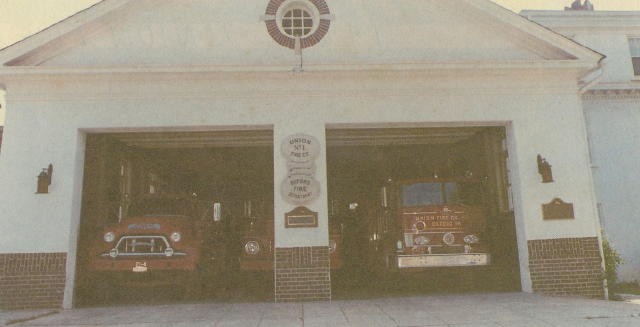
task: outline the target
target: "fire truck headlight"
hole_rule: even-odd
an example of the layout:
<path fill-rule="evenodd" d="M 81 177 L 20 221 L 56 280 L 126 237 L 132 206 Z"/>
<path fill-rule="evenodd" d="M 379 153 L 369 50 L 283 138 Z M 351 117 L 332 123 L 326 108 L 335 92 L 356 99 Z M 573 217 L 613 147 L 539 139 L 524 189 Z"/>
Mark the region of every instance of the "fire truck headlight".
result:
<path fill-rule="evenodd" d="M 450 245 L 454 244 L 455 240 L 455 236 L 453 233 L 449 232 L 448 232 L 443 235 L 443 241 L 446 245 Z"/>
<path fill-rule="evenodd" d="M 330 240 L 329 243 L 329 253 L 334 253 L 336 251 L 337 247 L 337 242 L 334 240 Z"/>
<path fill-rule="evenodd" d="M 104 234 L 103 238 L 105 242 L 110 243 L 114 241 L 115 239 L 115 234 L 112 232 L 108 232 Z"/>
<path fill-rule="evenodd" d="M 245 245 L 244 247 L 245 253 L 251 255 L 255 255 L 259 253 L 260 251 L 260 246 L 258 242 L 254 241 L 248 241 Z"/>
<path fill-rule="evenodd" d="M 173 232 L 170 236 L 171 240 L 174 242 L 179 242 L 181 239 L 181 234 L 178 232 Z"/>
<path fill-rule="evenodd" d="M 467 244 L 474 244 L 479 242 L 479 237 L 475 235 L 471 234 L 472 235 L 466 235 L 464 238 L 464 242 Z"/>
<path fill-rule="evenodd" d="M 414 239 L 414 243 L 418 245 L 426 245 L 430 243 L 430 238 L 425 236 L 419 236 Z"/>

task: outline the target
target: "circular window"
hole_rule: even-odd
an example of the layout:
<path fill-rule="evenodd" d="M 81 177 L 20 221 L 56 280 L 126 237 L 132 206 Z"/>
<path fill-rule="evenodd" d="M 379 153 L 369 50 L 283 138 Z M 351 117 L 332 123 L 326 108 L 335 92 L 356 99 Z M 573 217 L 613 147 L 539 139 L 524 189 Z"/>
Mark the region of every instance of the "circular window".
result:
<path fill-rule="evenodd" d="M 283 29 L 286 34 L 293 37 L 303 37 L 309 35 L 311 31 L 314 26 L 313 20 L 311 14 L 307 10 L 303 9 L 291 9 L 286 12 L 283 16 L 281 23 Z"/>
<path fill-rule="evenodd" d="M 266 26 L 269 33 L 274 40 L 281 45 L 293 49 L 303 49 L 317 44 L 324 36 L 328 31 L 330 23 L 330 14 L 329 9 L 324 0 L 271 0 L 268 5 L 265 13 L 267 18 L 265 20 Z"/>

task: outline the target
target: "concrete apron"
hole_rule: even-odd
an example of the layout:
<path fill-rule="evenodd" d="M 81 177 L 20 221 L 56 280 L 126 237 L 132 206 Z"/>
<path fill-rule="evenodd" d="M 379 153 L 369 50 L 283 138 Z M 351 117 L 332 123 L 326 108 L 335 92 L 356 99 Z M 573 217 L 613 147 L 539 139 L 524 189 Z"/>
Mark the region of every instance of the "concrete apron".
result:
<path fill-rule="evenodd" d="M 493 294 L 442 295 L 346 301 L 295 303 L 220 303 L 122 307 L 89 308 L 58 311 L 24 311 L 0 312 L 0 323 L 9 326 L 273 326 L 281 327 L 294 326 L 515 326 L 640 326 L 640 305 L 632 303 L 570 298 L 551 297 L 524 293 L 501 293 Z"/>

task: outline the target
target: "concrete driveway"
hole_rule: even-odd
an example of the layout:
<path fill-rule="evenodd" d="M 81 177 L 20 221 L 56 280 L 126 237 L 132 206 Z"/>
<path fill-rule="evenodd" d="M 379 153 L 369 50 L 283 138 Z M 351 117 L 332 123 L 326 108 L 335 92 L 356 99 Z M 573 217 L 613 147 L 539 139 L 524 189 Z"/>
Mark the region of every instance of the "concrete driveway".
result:
<path fill-rule="evenodd" d="M 90 308 L 67 310 L 58 312 L 44 311 L 22 311 L 0 312 L 0 323 L 12 326 L 270 326 L 278 327 L 299 326 L 309 327 L 316 326 L 529 326 L 640 326 L 640 304 L 607 301 L 551 297 L 521 293 L 500 293 L 492 294 L 441 295 L 346 301 L 334 301 L 330 303 L 277 303 L 222 303 Z"/>

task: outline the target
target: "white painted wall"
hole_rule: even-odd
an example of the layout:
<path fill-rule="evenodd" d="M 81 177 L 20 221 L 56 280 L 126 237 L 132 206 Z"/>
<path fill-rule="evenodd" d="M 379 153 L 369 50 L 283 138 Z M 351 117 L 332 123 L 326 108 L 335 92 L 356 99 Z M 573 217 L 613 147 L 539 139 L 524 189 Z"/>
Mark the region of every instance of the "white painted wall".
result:
<path fill-rule="evenodd" d="M 2 253 L 27 252 L 69 252 L 72 261 L 80 209 L 82 154 L 82 131 L 101 131 L 105 129 L 134 130 L 153 128 L 189 129 L 198 128 L 212 129 L 242 125 L 273 125 L 277 149 L 282 138 L 294 132 L 310 133 L 320 140 L 324 140 L 324 129 L 327 124 L 352 124 L 364 126 L 439 126 L 508 125 L 512 136 L 510 140 L 515 205 L 524 289 L 528 291 L 526 240 L 565 237 L 591 237 L 597 235 L 596 221 L 586 142 L 583 131 L 581 106 L 573 80 L 564 75 L 520 77 L 523 71 L 507 77 L 467 76 L 463 74 L 445 76 L 434 73 L 280 73 L 257 75 L 235 74 L 141 76 L 73 76 L 35 80 L 14 81 L 9 91 L 11 131 L 6 140 L 0 162 L 0 210 L 3 214 L 0 229 L 10 231 L 0 242 Z M 320 213 L 320 228 L 304 230 L 285 230 L 282 226 L 283 213 L 294 208 L 280 199 L 278 188 L 285 168 L 281 155 L 276 152 L 275 173 L 276 244 L 281 247 L 327 245 L 327 213 L 326 194 L 309 206 Z M 542 221 L 541 205 L 558 196 L 575 205 L 576 220 Z M 37 172 L 51 162 L 56 169 L 49 195 L 34 195 Z M 541 153 L 553 166 L 556 183 L 541 184 L 535 157 Z M 326 191 L 325 163 L 318 159 L 318 177 Z"/>
<path fill-rule="evenodd" d="M 176 0 L 137 0 L 125 6 L 123 11 L 114 14 L 115 18 L 101 20 L 76 32 L 83 42 L 73 42 L 73 48 L 62 42 L 54 57 L 44 60 L 38 57 L 32 64 L 56 67 L 98 66 L 102 67 L 127 66 L 202 66 L 206 65 L 233 66 L 298 65 L 300 60 L 290 49 L 279 46 L 268 36 L 265 25 L 259 18 L 265 14 L 266 1 L 244 0 L 192 0 L 188 1 Z M 409 0 L 377 3 L 374 7 L 362 0 L 332 1 L 329 8 L 334 16 L 329 32 L 320 45 L 304 50 L 304 63 L 309 64 L 337 65 L 352 64 L 375 64 L 392 61 L 398 63 L 482 61 L 507 60 L 534 60 L 540 57 L 535 51 L 513 41 L 513 32 L 468 7 L 443 3 L 439 1 Z M 530 40 L 530 47 L 544 48 L 549 46 L 541 42 Z M 557 56 L 549 59 L 558 59 L 563 57 Z"/>
<path fill-rule="evenodd" d="M 605 55 L 603 72 L 603 76 L 599 79 L 600 84 L 627 84 L 634 79 L 629 46 L 627 39 L 631 36 L 636 37 L 640 36 L 640 11 L 547 11 L 525 10 L 520 14 L 531 20 L 541 24 L 581 44 Z"/>
<path fill-rule="evenodd" d="M 591 90 L 612 90 L 609 95 L 594 96 L 587 92 L 583 100 L 590 145 L 594 179 L 599 206 L 600 220 L 606 236 L 617 251 L 622 255 L 624 262 L 619 269 L 619 278 L 623 281 L 640 280 L 640 246 L 636 231 L 640 229 L 640 204 L 637 200 L 640 196 L 638 189 L 640 158 L 640 92 L 635 91 L 638 87 L 638 78 L 634 76 L 629 47 L 628 38 L 640 36 L 640 12 L 569 12 L 547 11 L 527 11 L 523 14 L 607 56 L 604 62 L 603 73 L 598 83 Z"/>
<path fill-rule="evenodd" d="M 633 65 L 632 65 L 628 40 L 626 33 L 619 31 L 607 32 L 593 33 L 578 33 L 573 37 L 576 41 L 604 54 L 608 57 L 604 59 L 603 75 L 599 83 L 628 83 L 634 79 Z"/>
<path fill-rule="evenodd" d="M 626 281 L 640 280 L 640 245 L 638 241 L 638 230 L 640 230 L 640 190 L 637 185 L 640 180 L 639 162 L 640 156 L 640 102 L 635 98 L 613 100 L 600 98 L 585 102 L 585 109 L 591 141 L 591 150 L 594 168 L 594 177 L 597 188 L 598 200 L 600 204 L 600 218 L 606 234 L 615 249 L 620 253 L 624 260 L 624 264 L 619 268 L 619 279 Z"/>
<path fill-rule="evenodd" d="M 359 0 L 331 2 L 331 11 L 336 15 L 329 34 L 315 47 L 304 51 L 305 72 L 287 71 L 300 62 L 293 52 L 273 43 L 259 17 L 265 10 L 253 1 L 162 1 L 131 1 L 146 10 L 132 10 L 114 20 L 103 18 L 96 24 L 45 48 L 30 58 L 43 65 L 32 70 L 43 74 L 0 76 L 7 87 L 9 128 L 0 157 L 0 229 L 5 232 L 0 240 L 0 253 L 33 252 L 69 252 L 67 271 L 73 271 L 82 189 L 84 133 L 111 131 L 172 130 L 194 130 L 257 126 L 274 126 L 276 245 L 280 247 L 328 245 L 327 192 L 308 206 L 319 213 L 319 229 L 283 229 L 283 215 L 294 207 L 284 202 L 278 189 L 287 166 L 279 152 L 280 142 L 288 135 L 301 132 L 313 135 L 324 144 L 326 125 L 344 124 L 382 127 L 423 126 L 507 126 L 523 288 L 530 291 L 526 240 L 597 236 L 598 230 L 582 107 L 576 83 L 580 68 L 570 68 L 572 62 L 554 61 L 554 69 L 544 68 L 550 59 L 562 59 L 565 53 L 533 36 L 525 42 L 517 38 L 525 33 L 508 29 L 482 10 L 475 11 L 459 2 L 408 0 L 372 7 Z M 574 204 L 575 220 L 542 221 L 541 205 L 557 197 Z M 36 175 L 51 162 L 55 169 L 49 195 L 35 195 Z M 541 184 L 536 158 L 539 153 L 552 164 L 556 183 Z M 327 191 L 324 147 L 315 165 L 322 190 Z M 59 67 L 70 68 L 77 73 L 60 73 Z M 67 282 L 67 307 L 73 285 Z M 84 72 L 82 68 L 93 67 L 101 70 Z M 136 73 L 126 73 L 129 68 L 139 68 Z"/>
<path fill-rule="evenodd" d="M 4 126 L 5 119 L 6 105 L 5 97 L 5 93 L 4 91 L 0 89 L 0 126 Z"/>

